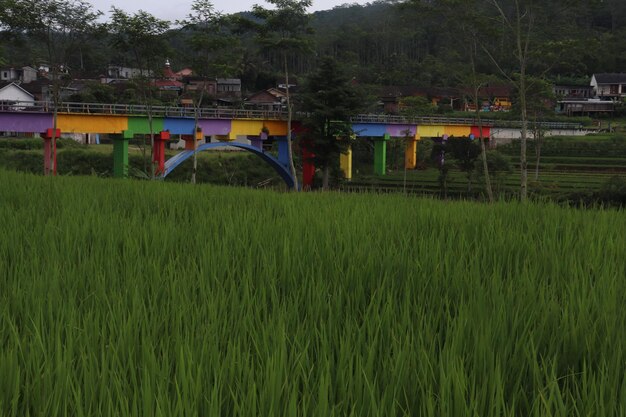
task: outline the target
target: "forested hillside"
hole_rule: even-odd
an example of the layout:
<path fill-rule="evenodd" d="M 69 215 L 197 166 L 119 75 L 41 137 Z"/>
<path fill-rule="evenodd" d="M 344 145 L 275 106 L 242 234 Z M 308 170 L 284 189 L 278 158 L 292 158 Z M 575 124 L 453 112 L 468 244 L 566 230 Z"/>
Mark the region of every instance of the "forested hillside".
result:
<path fill-rule="evenodd" d="M 305 52 L 289 56 L 289 68 L 295 76 L 303 76 L 315 69 L 320 58 L 327 55 L 337 58 L 358 81 L 365 84 L 434 86 L 445 87 L 463 85 L 470 60 L 475 60 L 478 73 L 497 75 L 516 73 L 519 62 L 515 55 L 515 28 L 520 26 L 523 35 L 528 35 L 527 70 L 529 74 L 567 83 L 586 82 L 593 72 L 626 72 L 626 2 L 619 0 L 550 0 L 539 2 L 523 0 L 414 0 L 402 2 L 377 2 L 367 5 L 345 5 L 309 15 L 310 39 Z M 193 4 L 206 6 L 213 14 L 209 20 L 188 20 L 184 22 L 167 22 L 167 30 L 161 34 L 163 44 L 150 52 L 151 65 L 159 66 L 168 57 L 174 68 L 193 67 L 196 73 L 202 75 L 240 78 L 248 91 L 275 85 L 282 71 L 276 52 L 264 50 L 256 40 L 258 35 L 249 26 L 251 14 L 220 16 L 209 2 L 198 0 Z M 37 21 L 37 15 L 50 0 L 1 0 L 0 20 L 3 29 L 1 58 L 6 65 L 34 65 L 50 61 L 48 39 L 41 30 L 33 30 L 11 11 L 16 4 L 32 2 L 32 21 Z M 133 65 L 135 58 L 129 49 L 121 48 L 114 35 L 114 25 L 110 21 L 81 32 L 81 39 L 65 56 L 65 66 L 71 69 L 73 76 L 97 76 L 103 72 L 108 64 Z M 84 4 L 76 0 L 62 0 L 69 5 Z M 189 10 L 190 15 L 199 17 L 198 10 Z M 52 28 L 64 32 L 68 26 Z"/>

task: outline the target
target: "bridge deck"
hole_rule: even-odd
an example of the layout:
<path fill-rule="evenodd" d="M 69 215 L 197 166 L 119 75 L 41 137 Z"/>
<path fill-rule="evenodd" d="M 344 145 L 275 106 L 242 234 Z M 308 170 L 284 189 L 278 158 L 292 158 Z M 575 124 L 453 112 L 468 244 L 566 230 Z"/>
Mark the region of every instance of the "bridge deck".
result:
<path fill-rule="evenodd" d="M 147 116 L 150 112 L 153 117 L 196 118 L 196 109 L 192 107 L 162 106 L 151 106 L 127 104 L 80 103 L 66 102 L 59 105 L 57 111 L 60 113 L 92 115 Z M 351 117 L 351 122 L 356 123 L 379 124 L 401 124 L 455 126 L 476 126 L 478 122 L 476 118 L 461 118 L 428 116 L 409 118 L 394 115 L 374 114 L 364 114 Z M 254 110 L 226 108 L 209 108 L 204 107 L 197 109 L 198 119 L 245 120 L 273 120 L 284 121 L 288 118 L 286 113 L 276 111 Z M 54 109 L 51 103 L 45 102 L 0 102 L 0 112 L 39 113 L 52 113 Z M 521 121 L 507 120 L 482 119 L 483 126 L 516 128 L 521 126 Z M 547 129 L 579 129 L 583 126 L 579 123 L 557 122 L 540 122 L 541 127 Z M 298 113 L 294 117 L 298 119 Z"/>

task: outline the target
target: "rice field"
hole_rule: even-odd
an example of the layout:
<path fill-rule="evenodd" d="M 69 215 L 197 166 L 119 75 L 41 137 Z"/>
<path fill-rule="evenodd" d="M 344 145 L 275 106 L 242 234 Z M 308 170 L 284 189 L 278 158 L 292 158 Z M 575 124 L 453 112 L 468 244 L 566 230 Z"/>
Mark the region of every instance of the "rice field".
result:
<path fill-rule="evenodd" d="M 0 416 L 431 416 L 435 417 L 544 416 L 625 416 L 626 408 L 626 219 L 623 211 L 570 209 L 548 204 L 446 202 L 393 195 L 320 193 L 298 194 L 164 183 L 108 180 L 89 177 L 46 178 L 0 170 Z"/>

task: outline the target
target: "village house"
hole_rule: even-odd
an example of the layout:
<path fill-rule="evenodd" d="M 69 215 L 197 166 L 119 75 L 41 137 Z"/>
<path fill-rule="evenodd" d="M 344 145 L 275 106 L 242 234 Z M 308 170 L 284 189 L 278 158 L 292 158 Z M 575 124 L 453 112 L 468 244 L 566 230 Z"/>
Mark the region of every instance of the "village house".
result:
<path fill-rule="evenodd" d="M 0 81 L 8 82 L 12 82 L 29 83 L 37 80 L 37 70 L 29 66 L 25 66 L 21 67 L 4 67 L 0 68 Z"/>
<path fill-rule="evenodd" d="M 448 105 L 450 109 L 457 110 L 461 110 L 461 96 L 458 89 L 450 88 L 428 87 L 400 86 L 387 86 L 382 88 L 379 94 L 379 98 L 382 104 L 384 112 L 388 114 L 398 114 L 402 109 L 402 99 L 409 97 L 424 97 L 434 106 Z"/>
<path fill-rule="evenodd" d="M 244 106 L 247 108 L 260 110 L 281 111 L 286 101 L 286 95 L 285 91 L 277 88 L 270 88 L 270 89 L 259 91 L 247 97 L 244 102 Z"/>
<path fill-rule="evenodd" d="M 626 98 L 626 73 L 599 73 L 593 75 L 590 82 L 590 85 L 593 89 L 595 98 L 606 100 L 618 101 Z"/>
<path fill-rule="evenodd" d="M 154 84 L 159 90 L 164 91 L 169 91 L 180 92 L 184 89 L 184 84 L 179 80 L 176 74 L 172 71 L 169 60 L 166 60 L 163 70 L 161 78 L 155 80 Z"/>
<path fill-rule="evenodd" d="M 102 82 L 107 83 L 113 80 L 118 80 L 122 79 L 127 80 L 140 77 L 142 75 L 150 77 L 153 73 L 152 71 L 144 69 L 144 70 L 141 69 L 111 64 L 107 67 L 107 71 L 106 76 L 102 77 L 105 81 Z"/>
<path fill-rule="evenodd" d="M 510 111 L 512 108 L 513 98 L 513 87 L 506 84 L 491 84 L 480 88 L 478 91 L 479 102 L 479 111 L 490 112 Z M 472 100 L 473 92 L 466 88 L 465 95 L 464 111 L 476 111 L 476 105 Z"/>
<path fill-rule="evenodd" d="M 555 96 L 556 96 L 558 100 L 585 100 L 594 97 L 594 90 L 592 86 L 568 85 L 553 85 L 553 92 Z"/>
<path fill-rule="evenodd" d="M 34 106 L 34 96 L 19 85 L 13 82 L 0 84 L 0 106 L 14 111 L 17 110 L 26 110 L 30 107 Z"/>

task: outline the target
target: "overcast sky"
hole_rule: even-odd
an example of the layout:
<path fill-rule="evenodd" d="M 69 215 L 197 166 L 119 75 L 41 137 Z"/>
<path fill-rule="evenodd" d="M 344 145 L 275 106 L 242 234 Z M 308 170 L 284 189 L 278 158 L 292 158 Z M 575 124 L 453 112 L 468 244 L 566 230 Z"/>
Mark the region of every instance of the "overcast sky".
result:
<path fill-rule="evenodd" d="M 131 13 L 141 10 L 146 11 L 161 19 L 172 21 L 186 17 L 190 13 L 192 0 L 90 0 L 95 9 L 105 12 L 108 20 L 108 12 L 112 5 Z M 213 3 L 216 10 L 228 14 L 243 11 L 247 11 L 251 10 L 253 4 L 268 5 L 262 0 L 214 0 Z M 326 10 L 345 3 L 354 3 L 365 4 L 369 0 L 356 0 L 352 1 L 336 0 L 313 0 L 313 5 L 308 11 Z"/>

